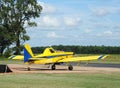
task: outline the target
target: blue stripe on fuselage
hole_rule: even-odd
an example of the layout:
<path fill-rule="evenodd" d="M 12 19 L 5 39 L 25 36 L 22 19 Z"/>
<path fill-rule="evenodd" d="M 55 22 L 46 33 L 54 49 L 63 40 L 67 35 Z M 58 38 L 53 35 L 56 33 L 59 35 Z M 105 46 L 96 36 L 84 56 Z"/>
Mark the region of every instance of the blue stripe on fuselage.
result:
<path fill-rule="evenodd" d="M 54 58 L 64 56 L 68 56 L 73 54 L 60 54 L 62 55 L 58 55 L 50 56 L 44 56 L 39 58 Z"/>

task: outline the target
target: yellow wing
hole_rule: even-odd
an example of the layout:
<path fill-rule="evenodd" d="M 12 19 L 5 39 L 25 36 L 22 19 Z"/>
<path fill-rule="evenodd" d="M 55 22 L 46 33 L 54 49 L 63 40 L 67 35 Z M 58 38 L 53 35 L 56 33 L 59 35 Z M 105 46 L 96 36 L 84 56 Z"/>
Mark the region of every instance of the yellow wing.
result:
<path fill-rule="evenodd" d="M 100 55 L 102 56 L 96 55 L 98 56 L 91 56 L 79 57 L 66 58 L 63 59 L 58 61 L 59 62 L 72 62 L 85 61 L 96 60 L 103 59 L 107 57 L 107 55 Z"/>
<path fill-rule="evenodd" d="M 7 59 L 19 60 L 23 60 L 24 58 L 24 56 L 22 55 L 13 55 L 11 56 Z"/>

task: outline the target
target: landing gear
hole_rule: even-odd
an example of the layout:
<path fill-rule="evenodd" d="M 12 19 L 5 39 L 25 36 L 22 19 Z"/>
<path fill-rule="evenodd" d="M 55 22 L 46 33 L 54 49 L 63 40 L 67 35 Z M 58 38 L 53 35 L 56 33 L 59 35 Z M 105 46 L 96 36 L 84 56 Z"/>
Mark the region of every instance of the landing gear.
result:
<path fill-rule="evenodd" d="M 73 70 L 73 66 L 71 65 L 69 65 L 68 68 L 68 70 Z"/>
<path fill-rule="evenodd" d="M 52 70 L 55 70 L 56 68 L 55 64 L 54 63 L 51 67 Z"/>
<path fill-rule="evenodd" d="M 31 70 L 29 66 L 27 69 L 29 72 Z"/>

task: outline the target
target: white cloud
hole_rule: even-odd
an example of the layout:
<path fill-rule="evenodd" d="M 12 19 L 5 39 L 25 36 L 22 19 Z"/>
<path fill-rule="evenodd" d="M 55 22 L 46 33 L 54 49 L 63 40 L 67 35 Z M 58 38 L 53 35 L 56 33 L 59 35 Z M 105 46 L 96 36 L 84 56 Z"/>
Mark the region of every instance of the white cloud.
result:
<path fill-rule="evenodd" d="M 96 12 L 96 15 L 100 16 L 104 16 L 108 14 L 109 12 L 107 9 L 103 8 L 99 9 L 98 11 L 94 11 Z"/>
<path fill-rule="evenodd" d="M 51 27 L 58 27 L 60 24 L 57 18 L 58 17 L 54 17 L 48 15 L 41 17 L 40 21 L 41 20 L 42 21 L 38 22 L 38 25 L 45 27 L 48 27 L 46 28 Z"/>
<path fill-rule="evenodd" d="M 85 33 L 91 33 L 93 31 L 91 29 L 87 29 L 86 28 Z"/>
<path fill-rule="evenodd" d="M 37 2 L 42 6 L 43 10 L 42 9 L 42 13 L 53 13 L 57 10 L 56 9 L 53 5 L 47 4 L 43 2 L 39 2 L 41 1 Z"/>
<path fill-rule="evenodd" d="M 104 16 L 109 14 L 110 13 L 110 9 L 107 8 L 109 7 L 97 7 L 91 8 L 90 6 L 91 11 L 92 9 L 93 14 L 97 15 L 98 16 Z"/>
<path fill-rule="evenodd" d="M 78 28 L 81 20 L 80 17 L 70 16 L 72 17 L 63 16 L 59 16 L 61 17 L 55 16 L 56 17 L 49 15 L 43 15 L 45 16 L 41 16 L 41 18 L 40 18 L 36 21 L 38 25 L 39 29 L 43 29 L 52 30 L 50 29 L 55 30 L 64 30 L 69 29 L 75 27 L 77 28 L 77 26 Z"/>
<path fill-rule="evenodd" d="M 49 32 L 47 35 L 47 37 L 52 38 L 57 38 L 59 36 L 54 32 Z"/>
<path fill-rule="evenodd" d="M 105 31 L 101 33 L 96 33 L 95 35 L 98 37 L 104 37 L 109 38 L 107 37 L 111 38 L 113 36 L 113 32 L 110 30 L 106 31 Z"/>
<path fill-rule="evenodd" d="M 116 13 L 118 14 L 120 11 L 120 7 L 115 6 L 117 7 L 109 6 L 103 6 L 99 7 L 90 7 L 89 10 L 90 8 L 93 13 L 94 14 L 98 16 L 105 16 L 109 14 L 113 13 L 117 14 Z"/>
<path fill-rule="evenodd" d="M 110 35 L 114 34 L 113 33 L 112 31 L 108 30 L 109 31 L 105 31 L 104 34 L 109 36 Z"/>
<path fill-rule="evenodd" d="M 79 24 L 77 23 L 79 23 L 81 19 L 78 17 L 64 17 L 64 22 L 66 26 L 75 26 Z"/>

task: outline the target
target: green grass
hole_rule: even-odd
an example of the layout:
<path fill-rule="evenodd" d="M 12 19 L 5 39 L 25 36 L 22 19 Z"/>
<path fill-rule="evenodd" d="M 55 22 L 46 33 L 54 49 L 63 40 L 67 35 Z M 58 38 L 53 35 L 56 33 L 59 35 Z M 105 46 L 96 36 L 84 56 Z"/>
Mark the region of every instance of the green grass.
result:
<path fill-rule="evenodd" d="M 8 75 L 4 74 L 0 74 L 0 88 L 120 88 L 120 75 L 118 74 L 6 74 Z"/>

